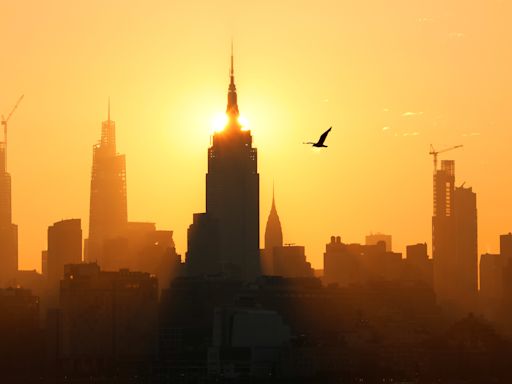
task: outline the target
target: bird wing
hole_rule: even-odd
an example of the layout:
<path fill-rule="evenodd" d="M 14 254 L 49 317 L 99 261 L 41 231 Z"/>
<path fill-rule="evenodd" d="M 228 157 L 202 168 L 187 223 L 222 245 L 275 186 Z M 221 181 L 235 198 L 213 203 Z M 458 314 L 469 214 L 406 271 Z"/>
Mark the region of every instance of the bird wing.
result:
<path fill-rule="evenodd" d="M 323 145 L 323 144 L 325 141 L 329 132 L 331 131 L 332 127 L 331 127 L 321 135 L 319 140 L 318 143 L 319 145 Z"/>

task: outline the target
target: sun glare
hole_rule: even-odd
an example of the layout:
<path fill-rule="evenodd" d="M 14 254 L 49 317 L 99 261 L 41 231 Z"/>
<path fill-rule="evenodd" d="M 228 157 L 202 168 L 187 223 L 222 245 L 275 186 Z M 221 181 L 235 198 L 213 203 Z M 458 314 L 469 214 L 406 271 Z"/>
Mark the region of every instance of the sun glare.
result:
<path fill-rule="evenodd" d="M 228 118 L 226 114 L 224 113 L 220 113 L 213 118 L 212 123 L 213 131 L 215 132 L 219 132 L 223 130 L 226 126 L 228 122 Z"/>
<path fill-rule="evenodd" d="M 225 130 L 224 129 L 228 123 L 228 118 L 226 114 L 222 113 L 215 115 L 212 120 L 212 124 L 213 132 L 219 132 L 223 130 Z M 241 126 L 243 131 L 244 130 L 249 130 L 249 123 L 248 119 L 243 116 L 239 116 L 238 118 L 238 122 Z"/>
<path fill-rule="evenodd" d="M 239 124 L 242 126 L 242 130 L 249 130 L 249 121 L 243 116 L 239 116 L 238 119 Z"/>

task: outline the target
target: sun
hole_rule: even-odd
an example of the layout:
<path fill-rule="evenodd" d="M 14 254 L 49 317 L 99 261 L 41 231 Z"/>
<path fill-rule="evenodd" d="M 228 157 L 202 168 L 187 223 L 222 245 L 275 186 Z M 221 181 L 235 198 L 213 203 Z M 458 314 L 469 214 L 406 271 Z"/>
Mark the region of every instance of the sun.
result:
<path fill-rule="evenodd" d="M 212 127 L 214 132 L 219 132 L 223 130 L 226 126 L 228 122 L 228 118 L 226 114 L 224 113 L 220 113 L 213 117 L 212 122 Z"/>
<path fill-rule="evenodd" d="M 212 118 L 212 126 L 213 132 L 220 132 L 224 130 L 228 123 L 228 116 L 224 113 L 219 113 Z M 242 128 L 242 130 L 249 130 L 249 123 L 248 119 L 243 116 L 239 116 L 238 119 L 237 119 Z"/>

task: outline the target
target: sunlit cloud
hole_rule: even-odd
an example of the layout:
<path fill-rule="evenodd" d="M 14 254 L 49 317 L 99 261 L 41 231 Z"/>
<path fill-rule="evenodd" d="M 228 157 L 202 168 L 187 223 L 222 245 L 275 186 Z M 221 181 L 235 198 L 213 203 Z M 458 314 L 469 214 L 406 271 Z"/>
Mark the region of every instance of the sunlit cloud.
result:
<path fill-rule="evenodd" d="M 407 133 L 403 133 L 402 136 L 417 136 L 421 134 L 418 132 L 405 132 Z"/>
<path fill-rule="evenodd" d="M 402 116 L 405 117 L 412 117 L 420 115 L 423 115 L 423 112 L 415 112 L 410 111 L 402 113 Z"/>
<path fill-rule="evenodd" d="M 391 129 L 391 127 L 389 126 L 385 126 L 381 128 L 383 129 L 381 130 L 386 131 Z"/>
<path fill-rule="evenodd" d="M 451 32 L 448 34 L 449 38 L 454 39 L 460 39 L 465 37 L 465 34 L 461 32 Z"/>
<path fill-rule="evenodd" d="M 382 111 L 387 113 L 388 112 L 392 111 L 388 108 L 383 108 Z"/>
<path fill-rule="evenodd" d="M 461 135 L 464 137 L 470 137 L 479 136 L 482 134 L 478 132 L 472 132 L 470 133 L 465 133 Z"/>

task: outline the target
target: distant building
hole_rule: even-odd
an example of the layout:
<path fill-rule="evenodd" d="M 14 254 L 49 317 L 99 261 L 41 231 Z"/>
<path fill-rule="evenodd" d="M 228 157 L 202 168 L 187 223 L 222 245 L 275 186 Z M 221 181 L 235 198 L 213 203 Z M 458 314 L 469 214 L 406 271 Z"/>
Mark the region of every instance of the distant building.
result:
<path fill-rule="evenodd" d="M 404 279 L 414 281 L 420 281 L 426 283 L 429 287 L 433 287 L 433 268 L 432 259 L 429 259 L 427 251 L 427 243 L 417 243 L 419 244 L 409 245 L 406 248 L 406 258 L 404 261 L 405 268 L 404 273 Z"/>
<path fill-rule="evenodd" d="M 506 258 L 499 254 L 487 254 L 480 255 L 480 304 L 482 311 L 488 319 L 495 320 L 497 316 L 499 307 L 502 303 L 503 293 L 503 279 Z"/>
<path fill-rule="evenodd" d="M 125 230 L 122 236 L 105 240 L 103 244 L 103 262 L 102 269 L 108 271 L 113 271 L 121 269 L 128 269 L 147 272 L 154 274 L 158 277 L 159 282 L 162 287 L 168 287 L 170 280 L 180 273 L 181 263 L 181 257 L 176 252 L 172 231 L 157 230 L 155 223 L 141 222 L 128 222 Z"/>
<path fill-rule="evenodd" d="M 115 122 L 110 119 L 110 101 L 109 104 L 108 119 L 102 123 L 101 141 L 93 147 L 93 161 L 91 179 L 89 234 L 86 244 L 86 261 L 97 261 L 101 266 L 103 262 L 102 254 L 105 241 L 122 236 L 126 229 L 127 221 L 126 167 L 125 162 L 125 156 L 117 153 L 116 144 Z"/>
<path fill-rule="evenodd" d="M 477 291 L 477 225 L 476 194 L 469 188 L 455 188 L 455 165 L 453 160 L 442 160 L 441 168 L 434 173 L 434 211 L 432 221 L 432 234 L 434 273 L 434 286 L 439 303 L 454 313 L 463 313 L 474 310 L 476 305 Z"/>
<path fill-rule="evenodd" d="M 212 144 L 208 151 L 208 172 L 206 176 L 206 212 L 213 219 L 218 220 L 220 253 L 222 270 L 223 274 L 244 280 L 251 280 L 260 275 L 259 238 L 259 175 L 257 169 L 257 150 L 253 148 L 251 132 L 243 128 L 239 120 L 239 113 L 233 66 L 233 56 L 231 56 L 231 63 L 230 80 L 226 113 L 228 120 L 226 127 L 221 131 L 213 134 Z"/>
<path fill-rule="evenodd" d="M 26 377 L 31 373 L 36 371 L 41 367 L 43 358 L 43 340 L 39 323 L 39 298 L 33 294 L 30 290 L 19 288 L 0 289 L 0 365 L 2 382 L 11 382 L 9 374 L 20 377 Z M 26 379 L 21 382 L 30 382 Z"/>
<path fill-rule="evenodd" d="M 0 141 L 0 287 L 6 284 L 8 280 L 14 278 L 18 267 L 18 226 L 12 223 L 11 190 L 11 177 L 6 168 L 6 154 L 7 148 L 6 137 L 4 141 Z"/>
<path fill-rule="evenodd" d="M 386 245 L 386 251 L 391 253 L 392 249 L 392 237 L 393 236 L 379 233 L 374 233 L 376 234 L 371 234 L 366 236 L 365 241 L 366 239 L 365 244 L 368 245 L 376 245 L 380 242 L 383 241 Z"/>
<path fill-rule="evenodd" d="M 455 188 L 454 196 L 455 221 L 456 261 L 458 267 L 456 284 L 460 292 L 460 301 L 463 307 L 468 311 L 474 310 L 477 304 L 478 284 L 478 253 L 477 230 L 477 212 L 476 195 L 471 188 L 466 188 L 462 186 Z"/>
<path fill-rule="evenodd" d="M 296 277 L 314 277 L 314 272 L 309 262 L 307 262 L 305 252 L 305 247 L 303 246 L 285 245 L 287 246 L 275 246 L 273 249 L 273 275 L 293 278 Z"/>
<path fill-rule="evenodd" d="M 220 250 L 220 241 L 218 220 L 205 213 L 198 213 L 193 215 L 193 223 L 189 226 L 187 234 L 188 234 L 188 250 L 186 256 L 186 271 L 188 276 L 218 275 L 222 273 L 222 268 Z"/>
<path fill-rule="evenodd" d="M 512 233 L 507 233 L 509 234 L 500 235 L 500 254 L 507 259 L 512 259 Z"/>
<path fill-rule="evenodd" d="M 47 277 L 47 283 L 49 298 L 52 304 L 57 304 L 57 300 L 60 280 L 64 277 L 64 266 L 67 264 L 77 264 L 82 262 L 82 232 L 80 219 L 61 220 L 48 228 L 48 240 L 47 263 L 48 270 Z"/>
<path fill-rule="evenodd" d="M 290 329 L 283 321 L 282 317 L 274 311 L 250 308 L 223 307 L 225 308 L 216 308 L 213 325 L 213 342 L 208 351 L 208 375 L 230 379 L 249 376 L 264 377 L 272 377 L 280 373 L 284 352 L 290 341 Z"/>
<path fill-rule="evenodd" d="M 123 270 L 116 272 L 102 272 L 96 263 L 91 264 L 67 265 L 60 289 L 60 321 L 56 322 L 60 328 L 57 334 L 61 360 L 69 371 L 91 374 L 99 373 L 123 362 L 130 362 L 130 364 L 150 364 L 157 355 L 157 341 L 158 283 L 157 278 L 146 273 Z"/>
<path fill-rule="evenodd" d="M 275 197 L 273 192 L 272 199 L 272 204 L 265 230 L 265 246 L 262 255 L 261 263 L 262 273 L 266 275 L 274 275 L 273 265 L 274 267 L 274 247 L 283 247 L 283 236 L 281 224 L 277 211 L 275 203 Z"/>
<path fill-rule="evenodd" d="M 400 278 L 402 267 L 402 257 L 400 253 L 386 252 L 386 244 L 382 241 L 375 245 L 347 244 L 341 242 L 341 238 L 332 236 L 330 243 L 326 244 L 326 251 L 324 254 L 324 276 L 323 281 L 327 284 L 335 283 L 341 286 L 346 286 L 352 284 L 359 284 L 377 280 L 395 280 Z"/>

